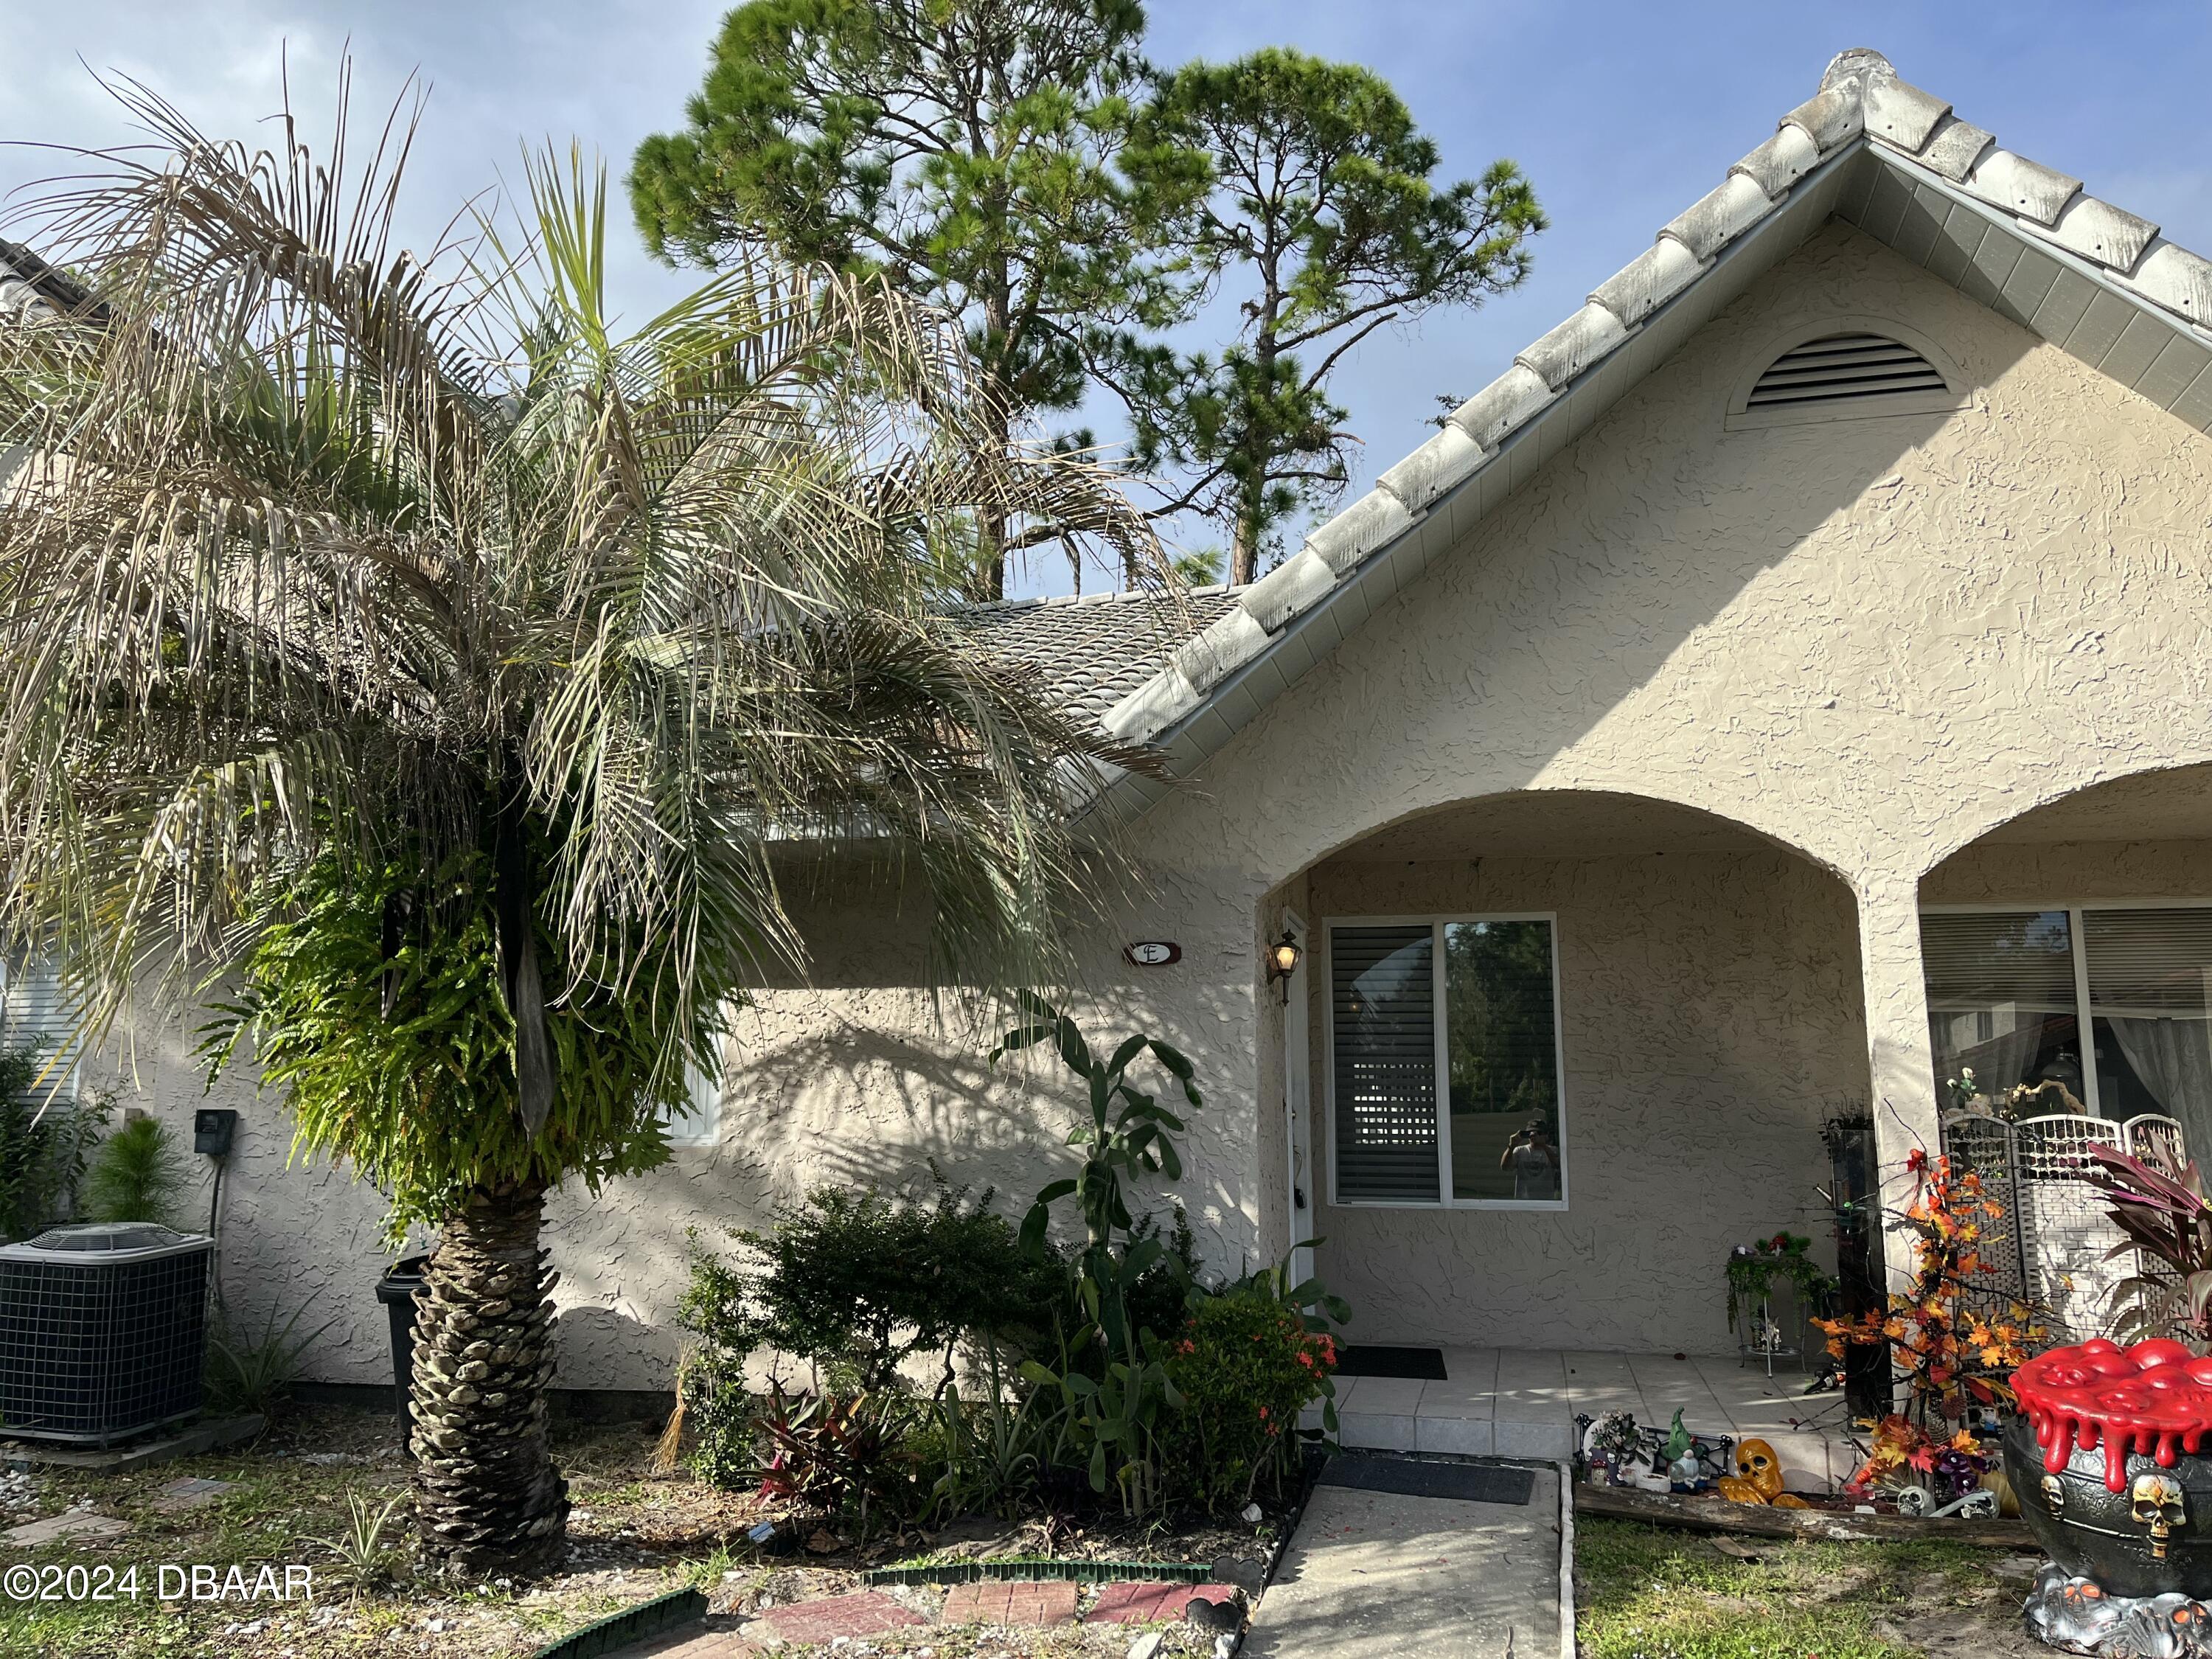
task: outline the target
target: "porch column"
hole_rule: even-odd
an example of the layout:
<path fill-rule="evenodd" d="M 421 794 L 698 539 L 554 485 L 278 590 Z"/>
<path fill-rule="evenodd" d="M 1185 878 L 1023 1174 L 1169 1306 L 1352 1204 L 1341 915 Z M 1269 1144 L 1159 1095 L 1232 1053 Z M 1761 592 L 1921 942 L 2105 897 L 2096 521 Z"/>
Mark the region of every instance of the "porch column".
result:
<path fill-rule="evenodd" d="M 1878 879 L 1855 886 L 1860 922 L 1860 949 L 1880 1200 L 1886 1208 L 1902 1208 L 1911 1189 L 1907 1158 L 1917 1150 L 1933 1157 L 1941 1150 L 1940 1108 L 1933 1073 L 1919 927 L 1917 880 Z M 1909 1289 L 1911 1266 L 1909 1240 L 1891 1229 L 1884 1247 L 1887 1282 L 1893 1292 Z"/>

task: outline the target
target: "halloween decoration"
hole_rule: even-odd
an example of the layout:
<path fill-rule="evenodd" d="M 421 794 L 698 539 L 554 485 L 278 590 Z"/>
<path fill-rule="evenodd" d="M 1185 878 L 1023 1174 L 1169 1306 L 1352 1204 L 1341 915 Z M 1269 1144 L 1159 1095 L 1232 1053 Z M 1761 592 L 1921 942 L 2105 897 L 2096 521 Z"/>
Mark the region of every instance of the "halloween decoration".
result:
<path fill-rule="evenodd" d="M 1692 1437 L 1684 1426 L 1682 1409 L 1677 1407 L 1673 1415 L 1669 1432 L 1663 1449 L 1670 1486 L 1677 1491 L 1693 1490 L 1704 1484 L 1703 1471 L 1694 1449 Z"/>
<path fill-rule="evenodd" d="M 2030 1346 L 2045 1334 L 2040 1315 L 2029 1304 L 1998 1296 L 1981 1254 L 1984 1229 L 2003 1221 L 2002 1208 L 1985 1194 L 1977 1171 L 1916 1149 L 1906 1160 L 1915 1188 L 1908 1206 L 1891 1218 L 1911 1243 L 1914 1263 L 1911 1291 L 1888 1297 L 1887 1311 L 1813 1322 L 1829 1336 L 1829 1355 L 1840 1361 L 1859 1348 L 1874 1350 L 1904 1382 L 1902 1408 L 1887 1413 L 1875 1425 L 1865 1460 L 1845 1490 L 1867 1496 L 1885 1493 L 1925 1504 L 1926 1513 L 1966 1513 L 1949 1507 L 1975 1491 L 1995 1457 L 1985 1425 L 1989 1413 L 2011 1405 L 2012 1392 L 2004 1373 L 2026 1361 Z M 1922 1491 L 1923 1500 L 1902 1498 L 1912 1490 Z"/>
<path fill-rule="evenodd" d="M 2175 1591 L 2142 1598 L 2111 1595 L 2091 1578 L 2071 1575 L 2057 1563 L 2045 1563 L 2026 1601 L 2022 1613 L 2028 1632 L 2050 1646 L 2067 1652 L 2118 1659 L 2206 1659 L 2212 1655 L 2212 1607 Z"/>
<path fill-rule="evenodd" d="M 1716 1483 L 1721 1494 L 1732 1502 L 1784 1508 L 1809 1508 L 1804 1498 L 1786 1491 L 1780 1459 L 1768 1442 L 1754 1437 L 1740 1442 L 1735 1450 L 1735 1474 L 1723 1477 Z"/>
<path fill-rule="evenodd" d="M 2212 1600 L 2212 1358 L 2197 1358 L 2179 1342 L 2158 1338 L 2126 1347 L 2096 1338 L 2080 1346 L 2051 1350 L 2021 1366 L 2012 1380 L 2021 1409 L 2004 1431 L 2004 1461 L 2024 1516 L 2040 1543 L 2069 1577 L 2091 1580 L 2107 1596 L 2144 1598 L 2175 1595 Z"/>
<path fill-rule="evenodd" d="M 1707 1488 L 1730 1467 L 1731 1439 L 1692 1434 L 1685 1428 L 1679 1410 L 1668 1431 L 1640 1427 L 1632 1414 L 1622 1411 L 1577 1418 L 1581 1461 L 1585 1478 L 1598 1485 L 1630 1487 L 1659 1493 L 1697 1492 Z"/>

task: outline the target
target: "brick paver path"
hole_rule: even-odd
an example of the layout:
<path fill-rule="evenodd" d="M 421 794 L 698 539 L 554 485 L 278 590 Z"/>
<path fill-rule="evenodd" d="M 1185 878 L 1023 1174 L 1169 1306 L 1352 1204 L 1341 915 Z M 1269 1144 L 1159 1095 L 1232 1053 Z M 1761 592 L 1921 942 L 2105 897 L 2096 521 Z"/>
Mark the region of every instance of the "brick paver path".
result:
<path fill-rule="evenodd" d="M 754 1622 L 786 1641 L 820 1644 L 841 1636 L 865 1636 L 926 1625 L 927 1621 L 885 1593 L 871 1590 L 779 1607 L 764 1613 Z"/>
<path fill-rule="evenodd" d="M 1078 1595 L 1077 1586 L 1070 1581 L 1039 1582 L 987 1581 L 954 1585 L 939 1615 L 942 1625 L 985 1624 L 1008 1626 L 1041 1626 L 1067 1623 L 1074 1620 Z"/>
<path fill-rule="evenodd" d="M 733 1630 L 714 1630 L 685 1635 L 665 1636 L 650 1642 L 620 1650 L 612 1659 L 761 1659 L 762 1650 L 742 1639 Z"/>
<path fill-rule="evenodd" d="M 1233 1586 L 1181 1583 L 1124 1582 L 1104 1584 L 1091 1611 L 1085 1617 L 1085 1623 L 1142 1623 L 1177 1621 L 1183 1618 L 1187 1603 L 1194 1596 L 1213 1601 L 1233 1601 L 1236 1593 Z"/>

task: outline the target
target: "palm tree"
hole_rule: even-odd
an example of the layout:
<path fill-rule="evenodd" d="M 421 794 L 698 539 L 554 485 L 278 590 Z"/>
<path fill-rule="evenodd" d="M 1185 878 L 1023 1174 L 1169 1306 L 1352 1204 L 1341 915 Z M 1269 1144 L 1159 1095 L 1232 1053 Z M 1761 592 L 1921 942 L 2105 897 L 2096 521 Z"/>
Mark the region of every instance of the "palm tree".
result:
<path fill-rule="evenodd" d="M 211 1066 L 242 1039 L 295 1109 L 303 1145 L 342 1158 L 389 1194 L 393 1237 L 421 1221 L 439 1240 L 417 1309 L 412 1449 L 425 1548 L 459 1571 L 533 1573 L 558 1558 L 568 1504 L 544 1430 L 550 1313 L 541 1200 L 562 1180 L 611 1180 L 665 1158 L 658 1112 L 684 1097 L 686 1062 L 714 1066 L 720 1011 L 766 967 L 804 964 L 784 896 L 792 859 L 829 844 L 894 867 L 927 896 L 945 982 L 986 988 L 1039 980 L 1083 857 L 1069 816 L 1086 773 L 1143 764 L 1043 705 L 1024 675 L 981 655 L 939 605 L 940 556 L 984 513 L 1106 541 L 1115 563 L 1158 552 L 1103 477 L 1072 460 L 1002 453 L 975 439 L 993 420 L 957 326 L 880 286 L 757 265 L 719 278 L 625 337 L 604 301 L 604 181 L 576 156 L 533 158 L 520 239 L 486 228 L 421 261 L 394 246 L 393 214 L 411 121 L 397 111 L 355 182 L 343 140 L 313 157 L 288 118 L 273 154 L 208 140 L 151 93 L 120 89 L 161 154 L 110 155 L 40 204 L 46 246 L 96 299 L 0 319 L 0 945 L 55 951 L 98 1033 L 242 985 L 219 1011 Z"/>

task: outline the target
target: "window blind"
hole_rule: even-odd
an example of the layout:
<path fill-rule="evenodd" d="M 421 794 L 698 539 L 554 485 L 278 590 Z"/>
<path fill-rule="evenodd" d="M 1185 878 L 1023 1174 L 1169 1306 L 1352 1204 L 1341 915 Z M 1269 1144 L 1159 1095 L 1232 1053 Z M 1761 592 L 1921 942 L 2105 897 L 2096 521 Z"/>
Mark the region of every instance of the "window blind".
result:
<path fill-rule="evenodd" d="M 2091 1005 L 2097 1014 L 2138 1012 L 2152 1016 L 2203 1015 L 2208 1008 L 2207 980 L 2212 970 L 2212 908 L 2083 911 L 2083 930 Z"/>
<path fill-rule="evenodd" d="M 1439 1202 L 1437 1097 L 1433 935 L 1430 927 L 1337 927 L 1329 935 L 1334 1091 L 1335 1187 L 1340 1200 Z"/>
<path fill-rule="evenodd" d="M 1920 925 L 1928 1001 L 1930 1011 L 1982 1009 L 2007 1003 L 2040 1012 L 2075 1012 L 2075 991 L 2067 913 L 2061 911 L 1923 915 Z"/>
<path fill-rule="evenodd" d="M 50 963 L 34 960 L 0 963 L 0 1048 L 36 1048 L 41 1073 L 17 1098 L 34 1107 L 75 1097 L 74 1056 L 65 1050 L 74 1033 L 76 1017 L 56 968 Z M 57 1054 L 64 1057 L 52 1065 Z"/>

